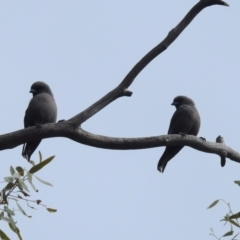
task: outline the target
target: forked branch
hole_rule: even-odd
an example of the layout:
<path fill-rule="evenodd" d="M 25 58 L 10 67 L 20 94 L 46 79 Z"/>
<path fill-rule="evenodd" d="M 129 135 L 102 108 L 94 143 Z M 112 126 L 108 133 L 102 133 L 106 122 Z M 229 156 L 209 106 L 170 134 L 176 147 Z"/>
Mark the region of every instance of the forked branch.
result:
<path fill-rule="evenodd" d="M 8 149 L 16 147 L 26 142 L 55 137 L 65 137 L 80 143 L 91 146 L 100 148 L 125 150 L 138 149 L 142 149 L 165 146 L 176 145 L 188 146 L 204 152 L 218 154 L 221 158 L 225 157 L 237 162 L 240 162 L 240 154 L 224 144 L 208 142 L 196 137 L 189 135 L 183 138 L 181 135 L 166 135 L 143 138 L 115 138 L 97 135 L 85 131 L 81 128 L 81 124 L 90 118 L 109 104 L 120 97 L 127 96 L 129 97 L 133 94 L 128 89 L 140 72 L 156 57 L 169 47 L 181 33 L 204 8 L 214 5 L 219 5 L 228 6 L 228 4 L 220 0 L 200 0 L 187 14 L 179 24 L 169 32 L 166 38 L 149 52 L 135 65 L 118 86 L 88 108 L 75 116 L 64 122 L 60 122 L 55 124 L 45 124 L 42 128 L 32 127 L 7 134 L 0 135 L 0 150 Z"/>

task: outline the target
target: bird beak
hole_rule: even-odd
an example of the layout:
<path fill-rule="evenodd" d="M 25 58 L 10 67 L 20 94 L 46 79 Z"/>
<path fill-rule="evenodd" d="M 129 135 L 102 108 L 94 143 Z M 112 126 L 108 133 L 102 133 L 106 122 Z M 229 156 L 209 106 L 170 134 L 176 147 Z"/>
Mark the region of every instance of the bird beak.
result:
<path fill-rule="evenodd" d="M 32 94 L 36 93 L 36 90 L 35 89 L 31 89 L 30 92 L 30 93 L 34 93 Z"/>
<path fill-rule="evenodd" d="M 176 102 L 174 102 L 170 105 L 177 106 L 179 104 Z"/>

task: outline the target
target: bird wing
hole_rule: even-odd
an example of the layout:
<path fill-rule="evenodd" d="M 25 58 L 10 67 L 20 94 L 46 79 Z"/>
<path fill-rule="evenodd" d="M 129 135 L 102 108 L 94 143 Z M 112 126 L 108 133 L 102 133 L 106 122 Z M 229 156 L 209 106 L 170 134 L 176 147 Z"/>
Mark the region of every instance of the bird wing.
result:
<path fill-rule="evenodd" d="M 43 124 L 46 123 L 56 122 L 57 110 L 57 108 L 54 100 L 53 97 L 48 94 L 44 93 L 42 93 L 32 98 L 27 109 L 25 113 L 24 122 L 24 127 L 34 126 L 37 123 Z"/>
<path fill-rule="evenodd" d="M 168 132 L 168 134 L 179 134 L 180 132 L 188 134 L 189 132 L 191 135 L 191 129 L 193 129 L 195 122 L 195 120 L 194 122 L 196 116 L 195 115 L 196 110 L 195 107 L 187 106 L 183 106 L 176 110 L 171 120 Z"/>

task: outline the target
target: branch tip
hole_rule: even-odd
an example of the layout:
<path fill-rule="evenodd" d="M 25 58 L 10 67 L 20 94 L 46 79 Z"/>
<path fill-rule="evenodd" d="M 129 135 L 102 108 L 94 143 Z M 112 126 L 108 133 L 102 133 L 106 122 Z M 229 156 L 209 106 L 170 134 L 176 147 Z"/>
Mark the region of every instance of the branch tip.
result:
<path fill-rule="evenodd" d="M 219 5 L 226 6 L 230 7 L 229 6 L 229 4 L 227 4 L 227 3 L 223 1 L 219 1 Z"/>
<path fill-rule="evenodd" d="M 124 91 L 124 96 L 131 97 L 133 93 L 131 91 L 127 90 Z"/>
<path fill-rule="evenodd" d="M 230 5 L 225 2 L 221 0 L 199 0 L 203 2 L 204 2 L 208 5 L 210 6 L 216 4 L 217 5 L 228 6 Z"/>

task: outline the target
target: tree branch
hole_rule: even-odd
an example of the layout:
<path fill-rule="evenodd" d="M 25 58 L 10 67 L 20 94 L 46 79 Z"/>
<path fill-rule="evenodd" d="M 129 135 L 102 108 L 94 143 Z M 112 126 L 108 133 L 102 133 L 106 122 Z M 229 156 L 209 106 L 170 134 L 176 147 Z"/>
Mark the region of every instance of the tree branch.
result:
<path fill-rule="evenodd" d="M 198 137 L 187 135 L 185 138 L 180 135 L 166 135 L 141 138 L 116 138 L 97 135 L 85 131 L 79 126 L 113 101 L 120 97 L 127 96 L 131 96 L 133 93 L 127 90 L 139 73 L 156 57 L 170 46 L 171 44 L 201 11 L 205 8 L 212 5 L 221 5 L 228 6 L 228 4 L 220 0 L 200 0 L 187 14 L 179 24 L 169 32 L 165 39 L 148 53 L 135 65 L 118 86 L 88 108 L 65 122 L 59 122 L 55 124 L 46 124 L 41 127 L 32 127 L 6 134 L 0 136 L 0 150 L 9 149 L 16 147 L 24 143 L 52 137 L 65 137 L 77 142 L 94 147 L 107 149 L 124 150 L 144 149 L 165 146 L 171 146 L 175 145 L 188 146 L 203 152 L 217 154 L 222 158 L 225 157 L 237 162 L 240 162 L 240 154 L 224 144 L 225 143 L 216 143 L 205 141 Z"/>
<path fill-rule="evenodd" d="M 168 48 L 176 39 L 181 33 L 191 22 L 203 9 L 212 5 L 220 5 L 229 6 L 228 4 L 220 0 L 201 0 L 192 8 L 178 25 L 170 31 L 165 39 L 144 56 L 131 70 L 117 87 L 91 106 L 82 112 L 78 114 L 69 120 L 72 124 L 76 126 L 80 126 L 84 122 L 102 109 L 113 101 L 120 97 L 125 96 L 130 96 L 133 94 L 127 90 L 134 80 L 139 73 L 156 57 Z"/>
<path fill-rule="evenodd" d="M 195 136 L 189 135 L 183 136 L 179 134 L 164 135 L 141 138 L 121 138 L 109 137 L 93 134 L 83 130 L 82 128 L 75 129 L 67 122 L 63 122 L 54 124 L 46 124 L 41 128 L 36 127 L 32 127 L 7 134 L 0 136 L 0 150 L 8 149 L 13 148 L 29 140 L 33 141 L 42 139 L 46 138 L 59 137 L 65 137 L 82 144 L 94 147 L 106 149 L 119 150 L 135 150 L 152 148 L 166 146 L 172 146 L 177 145 L 184 146 L 188 146 L 200 151 L 219 155 L 220 157 L 224 157 L 240 163 L 240 154 L 229 147 L 223 143 L 218 143 L 210 142 L 206 141 L 201 138 Z"/>

